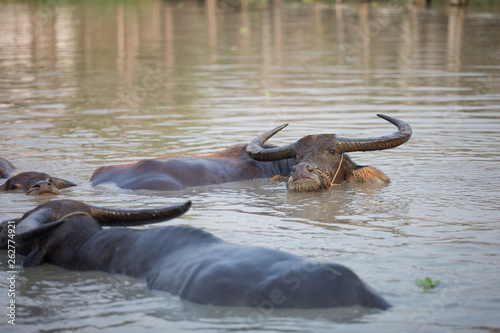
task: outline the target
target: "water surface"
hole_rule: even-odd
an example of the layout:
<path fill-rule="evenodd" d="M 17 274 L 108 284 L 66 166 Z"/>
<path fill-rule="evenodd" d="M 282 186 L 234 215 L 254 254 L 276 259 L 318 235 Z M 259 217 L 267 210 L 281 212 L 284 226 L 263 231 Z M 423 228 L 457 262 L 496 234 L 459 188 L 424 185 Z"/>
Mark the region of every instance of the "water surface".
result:
<path fill-rule="evenodd" d="M 155 207 L 193 200 L 192 210 L 174 222 L 202 228 L 230 242 L 281 249 L 317 261 L 333 261 L 350 267 L 394 306 L 385 312 L 364 309 L 292 310 L 222 308 L 192 305 L 166 293 L 148 290 L 143 281 L 96 272 L 70 272 L 48 265 L 27 269 L 18 266 L 16 327 L 8 326 L 4 315 L 0 325 L 12 332 L 59 331 L 119 332 L 162 331 L 359 332 L 491 332 L 500 329 L 500 303 L 499 152 L 500 133 L 500 7 L 484 4 L 457 9 L 439 3 L 430 8 L 396 2 L 367 3 L 215 1 L 199 2 L 189 1 L 93 2 L 0 2 L 0 155 L 15 164 L 18 171 L 38 170 L 76 182 L 80 186 L 64 190 L 61 196 L 113 208 Z M 87 183 L 96 167 L 170 154 L 197 155 L 218 151 L 236 143 L 245 143 L 262 132 L 287 121 L 290 125 L 271 141 L 283 145 L 309 134 L 330 133 L 354 137 L 369 137 L 393 133 L 395 127 L 376 116 L 379 112 L 406 120 L 413 128 L 412 140 L 393 150 L 349 154 L 358 164 L 374 165 L 392 178 L 388 185 L 345 184 L 325 193 L 287 194 L 285 184 L 274 184 L 267 179 L 187 189 L 179 192 L 127 191 L 107 186 L 92 187 Z M 0 221 L 16 217 L 53 197 L 30 198 L 20 193 L 0 194 Z M 2 308 L 7 304 L 7 252 L 0 254 L 0 281 Z M 437 289 L 425 292 L 414 282 L 427 276 L 442 281 Z"/>

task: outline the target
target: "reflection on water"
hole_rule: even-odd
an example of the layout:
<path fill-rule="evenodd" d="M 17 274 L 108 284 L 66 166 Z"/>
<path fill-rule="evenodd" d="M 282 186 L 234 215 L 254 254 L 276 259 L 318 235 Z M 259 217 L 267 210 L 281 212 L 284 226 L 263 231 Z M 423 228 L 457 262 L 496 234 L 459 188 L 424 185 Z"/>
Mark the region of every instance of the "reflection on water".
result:
<path fill-rule="evenodd" d="M 76 182 L 79 187 L 65 189 L 60 197 L 116 208 L 135 208 L 193 201 L 193 209 L 176 222 L 203 228 L 231 242 L 277 248 L 319 261 L 333 261 L 350 267 L 395 306 L 384 312 L 349 309 L 280 312 L 269 309 L 245 309 L 198 307 L 166 294 L 147 290 L 142 281 L 92 272 L 69 272 L 47 265 L 31 269 L 18 268 L 17 325 L 8 330 L 23 332 L 43 330 L 165 331 L 165 327 L 178 331 L 332 331 L 374 331 L 465 332 L 498 330 L 499 210 L 500 68 L 499 37 L 500 7 L 485 2 L 466 8 L 450 7 L 438 1 L 430 7 L 402 2 L 242 1 L 148 1 L 134 2 L 58 2 L 0 1 L 0 156 L 11 161 L 21 171 L 36 170 Z M 168 154 L 206 154 L 252 139 L 257 135 L 286 121 L 291 124 L 270 141 L 277 144 L 289 143 L 312 133 L 332 133 L 352 137 L 370 137 L 392 133 L 395 127 L 375 116 L 383 112 L 411 123 L 414 135 L 409 142 L 393 150 L 349 154 L 355 162 L 379 168 L 392 178 L 387 185 L 346 184 L 325 193 L 287 194 L 285 184 L 260 180 L 188 189 L 180 192 L 125 191 L 110 187 L 91 187 L 87 181 L 98 166 L 128 162 Z M 0 195 L 0 220 L 17 217 L 29 209 L 52 198 L 13 193 Z M 442 282 L 435 291 L 423 293 L 414 282 L 427 276 Z M 0 289 L 7 290 L 6 272 L 0 273 Z M 6 267 L 6 256 L 0 254 L 1 267 Z"/>

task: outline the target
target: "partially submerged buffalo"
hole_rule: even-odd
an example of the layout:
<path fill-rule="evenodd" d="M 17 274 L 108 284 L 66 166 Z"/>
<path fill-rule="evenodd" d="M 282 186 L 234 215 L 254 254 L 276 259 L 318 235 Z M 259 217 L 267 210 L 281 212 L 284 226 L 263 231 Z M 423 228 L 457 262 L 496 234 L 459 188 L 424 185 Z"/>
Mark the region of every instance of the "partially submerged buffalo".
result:
<path fill-rule="evenodd" d="M 29 172 L 22 172 L 8 179 L 5 183 L 0 186 L 0 191 L 14 191 L 19 190 L 28 195 L 55 194 L 55 195 L 60 194 L 60 190 L 69 187 L 76 186 L 76 184 L 66 180 L 48 175 L 48 174 L 40 172 L 31 171 Z"/>
<path fill-rule="evenodd" d="M 284 128 L 287 124 L 282 125 L 261 135 L 248 144 L 246 151 L 254 159 L 267 162 L 293 159 L 294 163 L 291 174 L 287 180 L 287 187 L 289 192 L 303 192 L 318 191 L 328 189 L 345 181 L 366 182 L 388 182 L 389 178 L 382 172 L 370 166 L 358 166 L 345 152 L 382 150 L 397 147 L 410 139 L 412 132 L 411 126 L 401 120 L 384 115 L 378 113 L 378 116 L 392 123 L 397 126 L 398 131 L 390 135 L 374 138 L 352 138 L 340 137 L 334 134 L 325 134 L 305 136 L 294 143 L 279 147 L 267 148 L 263 145 L 267 140 Z"/>
<path fill-rule="evenodd" d="M 228 243 L 203 230 L 186 226 L 169 226 L 145 229 L 121 228 L 115 227 L 152 223 L 167 220 L 181 215 L 189 209 L 190 203 L 163 208 L 133 211 L 116 210 L 91 206 L 75 200 L 58 200 L 46 203 L 28 212 L 19 220 L 2 222 L 0 248 L 9 248 L 14 242 L 8 237 L 14 234 L 18 253 L 26 256 L 22 266 L 28 267 L 49 263 L 68 269 L 82 271 L 102 271 L 146 279 L 149 288 L 166 291 L 194 303 L 228 306 L 291 308 L 319 308 L 357 306 L 385 309 L 390 306 L 347 267 L 332 263 L 318 264 L 287 253 L 276 250 L 239 245 Z M 103 225 L 114 227 L 103 229 Z"/>
<path fill-rule="evenodd" d="M 11 173 L 15 170 L 15 166 L 11 164 L 8 160 L 5 159 L 0 157 L 0 178 L 8 178 Z"/>
<path fill-rule="evenodd" d="M 403 121 L 388 116 L 378 115 L 397 126 L 399 130 L 391 135 L 367 139 L 356 139 L 340 137 L 333 134 L 309 135 L 290 145 L 279 147 L 264 144 L 268 139 L 287 125 L 283 125 L 256 138 L 249 145 L 236 145 L 221 152 L 206 156 L 192 157 L 166 157 L 143 160 L 133 163 L 100 167 L 93 174 L 90 181 L 92 185 L 112 183 L 123 189 L 176 190 L 181 190 L 187 187 L 215 184 L 263 178 L 269 178 L 277 175 L 288 179 L 288 190 L 300 192 L 328 189 L 345 181 L 373 182 L 374 181 L 386 182 L 390 179 L 381 172 L 369 166 L 360 166 L 353 162 L 345 153 L 355 151 L 380 150 L 393 148 L 406 142 L 411 136 L 411 127 Z"/>

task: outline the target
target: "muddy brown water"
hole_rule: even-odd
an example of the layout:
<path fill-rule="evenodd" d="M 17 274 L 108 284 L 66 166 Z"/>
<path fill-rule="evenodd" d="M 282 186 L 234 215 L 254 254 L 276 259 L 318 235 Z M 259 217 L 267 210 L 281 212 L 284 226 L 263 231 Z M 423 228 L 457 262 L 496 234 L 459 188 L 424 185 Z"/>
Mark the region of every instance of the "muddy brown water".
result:
<path fill-rule="evenodd" d="M 283 332 L 491 332 L 500 329 L 500 218 L 499 214 L 500 70 L 500 8 L 485 1 L 462 9 L 436 3 L 432 8 L 400 2 L 357 3 L 266 1 L 149 2 L 0 2 L 0 155 L 15 164 L 18 171 L 38 170 L 79 183 L 78 187 L 65 189 L 59 198 L 70 198 L 113 208 L 155 207 L 192 200 L 194 205 L 186 215 L 172 222 L 202 228 L 230 242 L 281 249 L 317 261 L 333 261 L 350 267 L 394 306 L 383 312 L 357 308 L 318 310 L 294 310 L 223 308 L 192 305 L 166 293 L 148 290 L 143 281 L 97 272 L 71 272 L 49 265 L 26 269 L 16 265 L 16 326 L 7 324 L 8 284 L 7 252 L 0 252 L 1 330 L 11 332 L 62 331 L 150 332 L 232 332 L 236 331 Z M 217 151 L 236 143 L 245 143 L 262 132 L 287 121 L 290 125 L 270 141 L 279 144 L 289 143 L 307 134 L 330 133 L 355 137 L 369 137 L 392 133 L 395 128 L 375 115 L 385 113 L 410 122 L 415 133 L 409 142 L 393 150 L 349 154 L 357 163 L 373 165 L 388 174 L 392 181 L 386 185 L 345 184 L 323 193 L 287 194 L 285 184 L 273 184 L 267 179 L 187 189 L 179 192 L 127 191 L 108 186 L 91 187 L 87 181 L 98 166 L 129 162 L 167 154 L 199 155 Z M 20 193 L 0 194 L 0 221 L 13 218 L 54 197 L 29 197 Z M 441 282 L 437 288 L 424 292 L 414 281 L 428 276 Z"/>

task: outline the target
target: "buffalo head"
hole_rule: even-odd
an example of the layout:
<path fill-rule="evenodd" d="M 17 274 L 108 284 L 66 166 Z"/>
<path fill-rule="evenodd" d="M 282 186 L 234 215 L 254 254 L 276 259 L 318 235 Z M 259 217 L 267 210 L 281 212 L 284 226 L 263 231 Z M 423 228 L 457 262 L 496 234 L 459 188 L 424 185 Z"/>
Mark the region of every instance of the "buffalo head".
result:
<path fill-rule="evenodd" d="M 46 234 L 52 242 L 65 242 L 69 241 L 76 244 L 78 239 L 87 237 L 87 234 L 100 230 L 104 226 L 136 226 L 166 221 L 181 216 L 190 208 L 191 202 L 189 201 L 183 204 L 151 209 L 129 210 L 106 208 L 89 205 L 79 201 L 67 199 L 54 200 L 41 205 L 26 213 L 20 218 L 0 223 L 0 249 L 6 249 L 12 232 L 8 229 L 15 229 L 17 253 L 26 256 L 31 253 L 31 257 L 37 255 L 33 245 L 37 240 Z M 32 261 L 28 260 L 24 266 L 34 265 Z M 63 224 L 67 226 L 62 230 L 56 229 Z"/>
<path fill-rule="evenodd" d="M 378 113 L 378 116 L 390 122 L 398 127 L 398 131 L 390 135 L 374 138 L 352 138 L 340 137 L 334 134 L 325 134 L 305 136 L 294 143 L 280 147 L 264 148 L 262 144 L 289 124 L 284 124 L 257 137 L 247 145 L 247 152 L 253 159 L 261 161 L 271 161 L 294 158 L 293 173 L 287 178 L 287 187 L 289 192 L 302 192 L 319 191 L 329 189 L 334 185 L 338 185 L 344 181 L 375 181 L 386 182 L 390 179 L 377 169 L 367 166 L 359 166 L 350 159 L 346 152 L 381 150 L 396 147 L 408 141 L 412 133 L 411 126 L 401 120 L 384 115 Z"/>
<path fill-rule="evenodd" d="M 53 194 L 60 194 L 59 190 L 67 187 L 76 186 L 76 184 L 66 180 L 54 177 L 44 173 L 31 171 L 20 173 L 8 179 L 4 184 L 0 186 L 0 191 L 7 191 L 22 190 L 28 195 Z"/>

